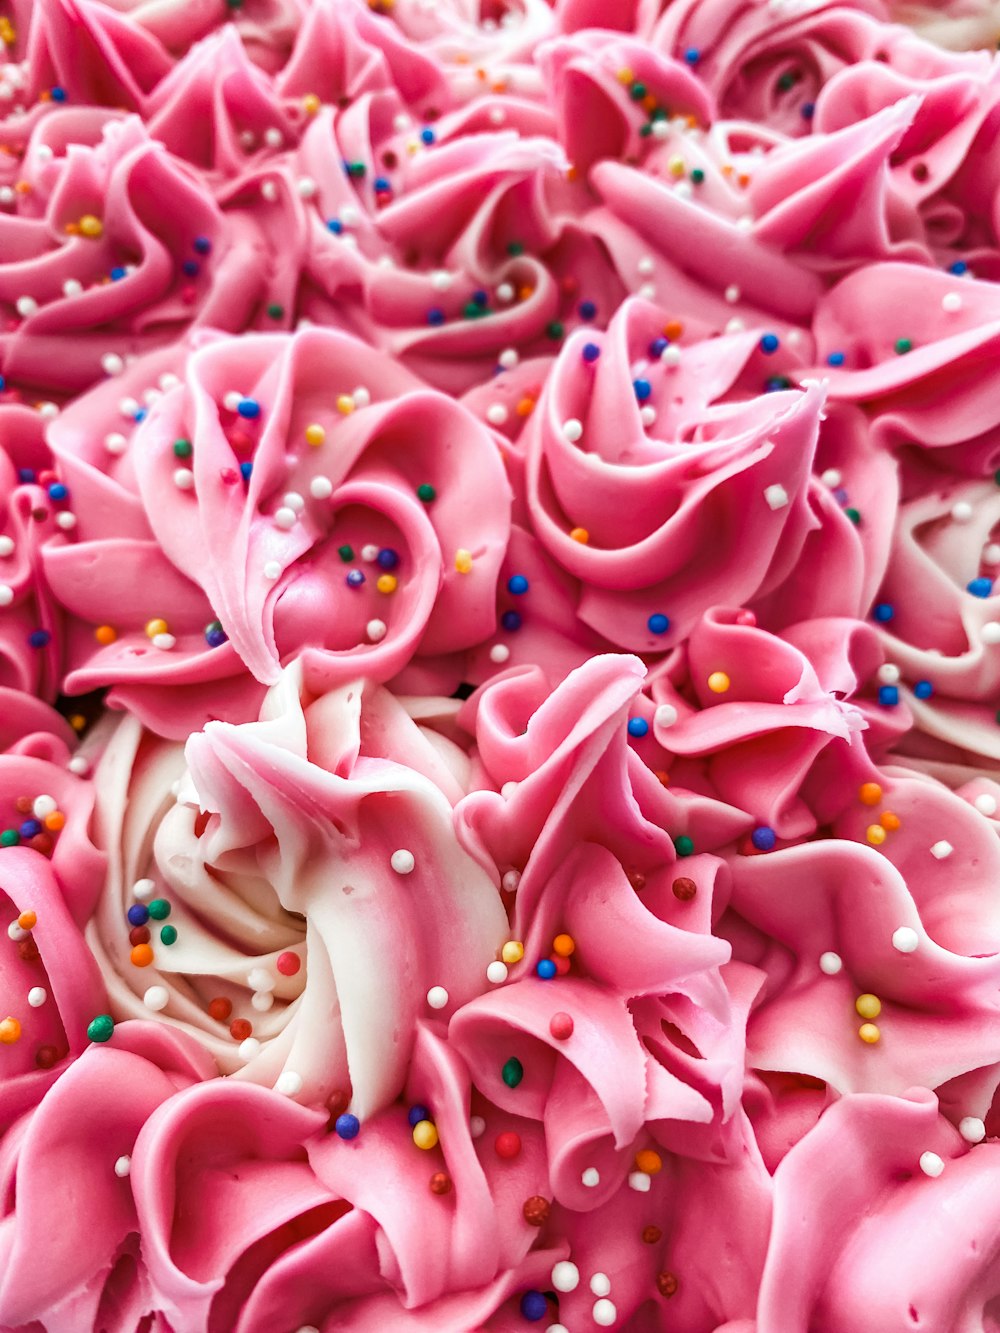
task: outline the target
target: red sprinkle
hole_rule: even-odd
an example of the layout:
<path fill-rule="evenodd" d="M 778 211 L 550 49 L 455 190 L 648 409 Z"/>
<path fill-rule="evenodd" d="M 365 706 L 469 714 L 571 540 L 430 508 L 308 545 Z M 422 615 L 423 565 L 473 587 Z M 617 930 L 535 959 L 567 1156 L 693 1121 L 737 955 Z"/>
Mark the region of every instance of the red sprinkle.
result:
<path fill-rule="evenodd" d="M 495 1139 L 494 1146 L 497 1156 L 503 1159 L 511 1160 L 519 1156 L 521 1149 L 521 1141 L 519 1135 L 513 1131 L 506 1131 L 499 1134 Z"/>
<path fill-rule="evenodd" d="M 563 1041 L 572 1036 L 574 1029 L 574 1020 L 570 1014 L 563 1012 L 558 1012 L 552 1016 L 549 1026 L 550 1033 L 556 1040 Z"/>
<path fill-rule="evenodd" d="M 44 1070 L 51 1069 L 59 1060 L 59 1053 L 54 1046 L 44 1045 L 38 1048 L 35 1057 L 35 1062 L 37 1067 Z"/>
<path fill-rule="evenodd" d="M 211 1017 L 217 1021 L 224 1022 L 230 1018 L 232 1011 L 232 1003 L 228 998 L 222 997 L 215 997 L 209 1002 L 208 1011 Z"/>
<path fill-rule="evenodd" d="M 241 1042 L 249 1038 L 252 1034 L 253 1029 L 251 1023 L 245 1019 L 235 1019 L 230 1025 L 230 1032 L 232 1037 L 236 1040 Z"/>
<path fill-rule="evenodd" d="M 150 931 L 148 927 L 144 926 L 136 926 L 131 929 L 129 933 L 129 939 L 130 945 L 134 946 L 148 943 L 150 939 Z"/>
<path fill-rule="evenodd" d="M 571 966 L 571 958 L 562 956 L 555 954 L 551 954 L 550 959 L 556 967 L 556 974 L 559 976 L 565 976 L 570 972 Z"/>
<path fill-rule="evenodd" d="M 277 957 L 276 966 L 279 973 L 286 976 L 292 976 L 297 974 L 301 967 L 301 960 L 297 954 L 292 952 L 284 952 Z"/>

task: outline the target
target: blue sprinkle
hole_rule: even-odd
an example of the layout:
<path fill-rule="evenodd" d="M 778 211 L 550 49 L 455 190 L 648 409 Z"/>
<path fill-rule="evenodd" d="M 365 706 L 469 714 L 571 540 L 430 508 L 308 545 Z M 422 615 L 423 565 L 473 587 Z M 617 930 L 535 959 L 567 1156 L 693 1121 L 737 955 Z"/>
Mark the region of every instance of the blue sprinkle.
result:
<path fill-rule="evenodd" d="M 542 979 L 549 980 L 555 977 L 557 971 L 556 964 L 550 959 L 541 959 L 536 966 L 536 973 Z"/>
<path fill-rule="evenodd" d="M 357 1117 L 349 1113 L 344 1113 L 337 1117 L 335 1124 L 335 1130 L 339 1137 L 348 1141 L 355 1139 L 358 1135 L 360 1130 L 360 1123 Z"/>
<path fill-rule="evenodd" d="M 110 270 L 110 274 L 109 275 L 112 281 L 118 281 L 122 279 L 126 276 L 126 269 L 121 266 L 116 266 Z"/>
<path fill-rule="evenodd" d="M 772 377 L 765 381 L 764 387 L 764 391 L 769 393 L 773 392 L 782 391 L 789 387 L 784 378 L 785 377 Z"/>
<path fill-rule="evenodd" d="M 327 227 L 330 232 L 336 235 L 341 235 L 344 229 L 342 223 L 339 219 L 333 218 L 327 221 Z"/>
<path fill-rule="evenodd" d="M 810 122 L 813 118 L 815 113 L 815 104 L 812 102 L 804 102 L 800 109 L 800 113 L 803 119 Z"/>
<path fill-rule="evenodd" d="M 64 88 L 58 85 L 51 88 L 50 95 L 53 101 L 61 103 L 67 101 L 67 94 Z"/>
<path fill-rule="evenodd" d="M 188 259 L 183 262 L 182 267 L 184 274 L 190 277 L 196 277 L 200 272 L 200 263 L 196 260 Z"/>
<path fill-rule="evenodd" d="M 346 582 L 350 587 L 355 588 L 362 586 L 365 581 L 365 575 L 360 569 L 351 569 L 346 576 Z"/>
<path fill-rule="evenodd" d="M 434 130 L 429 127 L 426 127 L 420 131 L 420 140 L 426 145 L 434 144 L 436 137 Z"/>
<path fill-rule="evenodd" d="M 47 630 L 41 628 L 32 631 L 28 636 L 28 642 L 31 647 L 39 649 L 47 646 L 51 640 L 51 633 Z"/>
<path fill-rule="evenodd" d="M 528 1290 L 522 1296 L 520 1302 L 520 1310 L 523 1317 L 530 1322 L 538 1322 L 546 1316 L 548 1309 L 548 1303 L 544 1294 L 537 1290 Z"/>
<path fill-rule="evenodd" d="M 386 570 L 391 570 L 396 568 L 400 562 L 400 558 L 397 552 L 391 548 L 383 548 L 378 551 L 377 562 L 380 567 Z"/>
<path fill-rule="evenodd" d="M 588 321 L 592 320 L 596 317 L 597 311 L 597 306 L 592 300 L 583 300 L 578 307 L 580 316 L 583 320 Z"/>
<path fill-rule="evenodd" d="M 376 177 L 373 183 L 373 186 L 376 192 L 388 192 L 392 189 L 390 181 L 384 177 Z"/>
<path fill-rule="evenodd" d="M 835 499 L 842 508 L 847 506 L 849 499 L 849 495 L 847 491 L 844 487 L 837 487 L 833 489 L 832 494 Z"/>
<path fill-rule="evenodd" d="M 519 630 L 522 624 L 522 617 L 517 611 L 509 610 L 504 612 L 501 618 L 501 623 L 504 629 L 511 631 L 515 631 Z"/>
<path fill-rule="evenodd" d="M 751 840 L 753 845 L 757 850 L 764 851 L 770 851 L 775 847 L 777 838 L 774 830 L 768 826 L 759 826 L 752 831 Z"/>
<path fill-rule="evenodd" d="M 256 400 L 249 398 L 242 398 L 237 407 L 237 414 L 244 419 L 253 420 L 259 417 L 261 409 L 259 404 Z"/>
<path fill-rule="evenodd" d="M 967 591 L 978 598 L 987 598 L 992 594 L 993 584 L 992 580 L 986 577 L 978 577 L 967 583 Z"/>
<path fill-rule="evenodd" d="M 0 375 L 0 392 L 3 392 L 6 388 L 6 381 L 4 376 Z"/>
<path fill-rule="evenodd" d="M 644 719 L 640 717 L 634 717 L 628 720 L 627 726 L 628 734 L 634 738 L 640 738 L 644 737 L 648 734 L 649 728 L 648 722 Z"/>
<path fill-rule="evenodd" d="M 145 408 L 139 408 L 133 415 L 133 419 L 136 423 L 140 423 L 145 420 L 149 410 Z"/>
<path fill-rule="evenodd" d="M 21 824 L 19 828 L 20 836 L 24 839 L 29 839 L 37 835 L 42 832 L 42 823 L 36 819 L 28 819 Z"/>
<path fill-rule="evenodd" d="M 213 626 L 205 630 L 205 639 L 209 647 L 213 648 L 218 647 L 227 642 L 228 638 L 224 630 L 220 627 Z"/>
<path fill-rule="evenodd" d="M 954 275 L 959 276 L 965 275 L 968 271 L 968 265 L 966 261 L 962 260 L 955 260 L 949 267 L 948 271 Z"/>
<path fill-rule="evenodd" d="M 769 355 L 777 351 L 780 345 L 780 341 L 777 335 L 771 332 L 763 334 L 758 343 L 762 352 Z"/>
<path fill-rule="evenodd" d="M 407 1116 L 408 1122 L 411 1128 L 415 1127 L 420 1122 L 431 1118 L 429 1109 L 423 1105 L 417 1104 L 410 1108 Z"/>
<path fill-rule="evenodd" d="M 445 313 L 443 309 L 439 307 L 431 307 L 427 313 L 427 323 L 432 326 L 441 326 L 445 321 Z"/>
<path fill-rule="evenodd" d="M 65 484 L 59 482 L 51 484 L 48 488 L 48 492 L 49 498 L 55 501 L 63 500 L 67 498 L 69 494 L 68 489 Z"/>
<path fill-rule="evenodd" d="M 658 360 L 662 357 L 663 353 L 669 344 L 667 337 L 659 336 L 650 343 L 648 350 L 651 357 Z"/>
<path fill-rule="evenodd" d="M 891 621 L 895 614 L 893 605 L 886 603 L 878 603 L 874 608 L 872 613 L 875 620 L 879 622 L 884 623 Z"/>
<path fill-rule="evenodd" d="M 670 624 L 669 618 L 665 615 L 661 613 L 653 613 L 648 619 L 647 626 L 651 633 L 659 635 L 665 633 L 669 630 Z"/>
<path fill-rule="evenodd" d="M 33 484 L 36 479 L 36 473 L 34 469 L 24 468 L 18 469 L 18 479 L 21 484 Z"/>
<path fill-rule="evenodd" d="M 600 347 L 593 343 L 586 343 L 582 350 L 582 358 L 586 363 L 591 364 L 595 362 L 599 359 L 601 352 Z"/>
<path fill-rule="evenodd" d="M 127 914 L 127 919 L 132 926 L 141 926 L 145 925 L 149 918 L 149 913 L 147 907 L 141 903 L 136 903 L 129 907 Z"/>
<path fill-rule="evenodd" d="M 244 481 L 248 481 L 252 475 L 253 467 L 253 463 L 250 461 L 245 461 L 240 463 L 240 469 L 241 475 Z"/>
<path fill-rule="evenodd" d="M 829 353 L 827 360 L 827 364 L 832 367 L 840 367 L 844 365 L 846 360 L 845 353 L 841 351 Z"/>
<path fill-rule="evenodd" d="M 898 704 L 899 700 L 899 694 L 898 687 L 894 685 L 883 685 L 879 687 L 878 696 L 878 701 L 881 706 L 894 706 Z"/>
<path fill-rule="evenodd" d="M 523 574 L 514 574 L 508 581 L 507 586 L 508 590 L 511 594 L 519 596 L 524 594 L 528 591 L 529 585 L 528 579 Z"/>
<path fill-rule="evenodd" d="M 915 683 L 913 691 L 917 698 L 922 699 L 929 699 L 933 694 L 933 686 L 931 682 L 926 680 L 922 680 Z"/>
<path fill-rule="evenodd" d="M 193 245 L 194 250 L 201 255 L 207 255 L 211 252 L 212 246 L 211 240 L 203 235 L 195 238 Z"/>
<path fill-rule="evenodd" d="M 688 48 L 684 53 L 684 60 L 690 65 L 696 65 L 700 59 L 700 51 L 696 48 Z"/>
<path fill-rule="evenodd" d="M 489 297 L 487 292 L 481 289 L 477 289 L 472 294 L 471 299 L 473 303 L 482 308 L 488 306 Z"/>
<path fill-rule="evenodd" d="M 644 402 L 650 398 L 652 391 L 652 387 L 648 380 L 642 379 L 633 380 L 633 387 L 636 398 L 639 402 Z"/>

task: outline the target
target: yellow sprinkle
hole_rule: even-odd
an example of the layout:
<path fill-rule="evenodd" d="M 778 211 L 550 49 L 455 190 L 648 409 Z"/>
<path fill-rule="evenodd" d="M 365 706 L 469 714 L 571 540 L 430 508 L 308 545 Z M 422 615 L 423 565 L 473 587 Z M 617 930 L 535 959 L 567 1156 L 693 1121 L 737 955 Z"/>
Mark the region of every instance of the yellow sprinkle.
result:
<path fill-rule="evenodd" d="M 466 574 L 470 572 L 472 568 L 472 556 L 471 552 L 461 547 L 455 554 L 455 568 L 459 573 Z"/>
<path fill-rule="evenodd" d="M 575 950 L 575 942 L 570 935 L 563 933 L 556 936 L 553 941 L 553 951 L 558 955 L 564 957 L 568 957 L 572 955 Z"/>
<path fill-rule="evenodd" d="M 876 1044 L 880 1039 L 880 1031 L 877 1025 L 873 1023 L 864 1023 L 859 1027 L 858 1034 L 861 1040 L 867 1044 Z"/>
<path fill-rule="evenodd" d="M 84 235 L 91 238 L 99 238 L 103 233 L 103 224 L 101 220 L 94 215 L 88 214 L 82 216 L 79 221 L 79 231 Z"/>
<path fill-rule="evenodd" d="M 873 845 L 877 846 L 882 844 L 886 838 L 886 830 L 879 824 L 871 824 L 866 830 L 866 839 Z"/>
<path fill-rule="evenodd" d="M 570 538 L 575 541 L 581 544 L 585 544 L 589 543 L 589 533 L 587 529 L 580 527 L 576 527 L 570 531 Z"/>
<path fill-rule="evenodd" d="M 683 176 L 686 170 L 684 160 L 679 157 L 672 157 L 667 165 L 671 175 L 679 178 Z"/>
<path fill-rule="evenodd" d="M 98 643 L 105 646 L 114 642 L 117 638 L 117 632 L 111 625 L 101 625 L 95 629 L 94 636 Z"/>
<path fill-rule="evenodd" d="M 634 75 L 632 70 L 627 67 L 622 67 L 617 71 L 616 76 L 617 80 L 625 86 L 634 82 Z"/>
<path fill-rule="evenodd" d="M 348 415 L 354 411 L 355 405 L 353 397 L 343 393 L 336 398 L 336 409 L 343 415 Z"/>
<path fill-rule="evenodd" d="M 318 95 L 311 93 L 304 96 L 302 100 L 303 108 L 306 114 L 311 116 L 316 114 L 321 106 L 321 101 Z"/>
<path fill-rule="evenodd" d="M 19 1021 L 9 1016 L 0 1022 L 0 1043 L 7 1045 L 11 1045 L 17 1042 L 21 1035 L 21 1025 Z"/>
<path fill-rule="evenodd" d="M 881 1002 L 875 994 L 865 993 L 858 996 L 855 1002 L 856 1011 L 862 1018 L 870 1020 L 878 1017 L 881 1011 Z"/>
<path fill-rule="evenodd" d="M 707 683 L 710 690 L 715 693 L 724 693 L 729 690 L 731 683 L 730 678 L 725 672 L 719 671 L 715 671 L 709 677 Z"/>
<path fill-rule="evenodd" d="M 383 573 L 377 580 L 376 586 L 379 592 L 386 594 L 391 594 L 397 589 L 398 583 L 396 576 L 388 573 Z"/>
<path fill-rule="evenodd" d="M 146 623 L 145 629 L 145 633 L 148 638 L 152 639 L 158 635 L 169 633 L 169 628 L 167 622 L 161 618 L 155 618 Z"/>
<path fill-rule="evenodd" d="M 634 1158 L 636 1169 L 652 1176 L 660 1172 L 663 1164 L 660 1156 L 655 1150 L 645 1149 L 637 1152 Z"/>
<path fill-rule="evenodd" d="M 524 947 L 521 942 L 512 940 L 506 942 L 503 946 L 501 952 L 501 958 L 504 963 L 511 964 L 521 961 L 524 955 Z"/>
<path fill-rule="evenodd" d="M 431 1150 L 436 1146 L 439 1140 L 438 1132 L 435 1125 L 430 1120 L 421 1120 L 413 1127 L 412 1136 L 415 1146 L 423 1150 Z"/>
<path fill-rule="evenodd" d="M 306 443 L 316 448 L 324 443 L 326 436 L 325 428 L 317 423 L 312 423 L 306 427 L 305 434 Z"/>

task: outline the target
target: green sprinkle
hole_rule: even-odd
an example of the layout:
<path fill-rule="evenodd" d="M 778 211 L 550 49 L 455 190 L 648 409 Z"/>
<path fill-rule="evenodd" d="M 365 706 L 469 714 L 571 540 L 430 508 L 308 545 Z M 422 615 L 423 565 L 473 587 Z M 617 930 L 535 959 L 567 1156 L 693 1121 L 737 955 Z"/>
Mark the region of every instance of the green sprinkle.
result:
<path fill-rule="evenodd" d="M 347 170 L 350 177 L 356 179 L 364 177 L 366 170 L 365 164 L 361 161 L 355 161 L 348 164 Z"/>
<path fill-rule="evenodd" d="M 510 241 L 506 247 L 508 255 L 515 257 L 523 255 L 525 248 L 524 244 L 519 241 Z"/>
<path fill-rule="evenodd" d="M 513 1088 L 517 1087 L 522 1081 L 524 1073 L 523 1067 L 520 1061 L 516 1057 L 512 1057 L 505 1062 L 502 1068 L 502 1077 L 504 1082 L 508 1087 Z"/>
<path fill-rule="evenodd" d="M 243 0 L 226 0 L 226 4 L 229 9 L 234 10 L 242 9 L 243 4 Z"/>
<path fill-rule="evenodd" d="M 704 170 L 700 168 L 694 168 L 690 174 L 692 182 L 696 184 L 701 184 L 705 178 Z"/>
<path fill-rule="evenodd" d="M 694 851 L 694 844 L 692 839 L 685 835 L 675 838 L 674 843 L 676 852 L 679 857 L 686 857 L 691 855 Z"/>
<path fill-rule="evenodd" d="M 5 847 L 10 847 L 18 845 L 20 838 L 18 831 L 14 829 L 5 829 L 0 834 L 0 846 Z"/>
<path fill-rule="evenodd" d="M 341 559 L 345 563 L 350 563 L 354 558 L 354 553 L 353 548 L 349 545 L 345 544 L 340 546 L 338 549 L 338 553 Z"/>
<path fill-rule="evenodd" d="M 640 137 L 649 137 L 653 131 L 650 123 L 644 123 L 639 130 Z"/>
<path fill-rule="evenodd" d="M 482 317 L 488 313 L 487 308 L 480 305 L 474 301 L 467 302 L 463 309 L 464 316 L 469 319 L 474 319 Z"/>
<path fill-rule="evenodd" d="M 267 306 L 267 312 L 268 317 L 274 320 L 279 320 L 283 318 L 285 313 L 284 307 L 278 303 L 272 303 Z"/>
<path fill-rule="evenodd" d="M 170 915 L 171 907 L 169 902 L 166 899 L 158 898 L 150 901 L 147 905 L 149 916 L 155 920 L 164 920 Z"/>
<path fill-rule="evenodd" d="M 847 508 L 844 512 L 851 522 L 856 526 L 860 525 L 861 519 L 860 512 L 854 508 Z"/>
<path fill-rule="evenodd" d="M 894 345 L 896 353 L 900 355 L 908 353 L 913 348 L 913 343 L 910 338 L 902 337 L 897 339 Z"/>
<path fill-rule="evenodd" d="M 436 499 L 437 492 L 433 486 L 427 483 L 422 483 L 417 489 L 416 493 L 421 502 L 428 503 Z"/>
<path fill-rule="evenodd" d="M 564 335 L 564 327 L 562 323 L 558 321 L 550 321 L 546 327 L 546 333 L 549 338 L 555 340 L 561 339 Z"/>
<path fill-rule="evenodd" d="M 114 1022 L 111 1016 L 107 1014 L 102 1014 L 95 1017 L 89 1024 L 87 1028 L 87 1036 L 90 1041 L 100 1043 L 107 1042 L 112 1036 L 114 1029 Z"/>
<path fill-rule="evenodd" d="M 630 95 L 633 100 L 640 101 L 647 95 L 647 89 L 646 85 L 639 81 L 635 81 L 630 88 Z"/>
<path fill-rule="evenodd" d="M 1000 486 L 1000 468 L 994 474 L 994 480 L 997 485 Z"/>
<path fill-rule="evenodd" d="M 176 457 L 181 459 L 190 457 L 193 451 L 191 441 L 185 438 L 177 438 L 173 444 L 173 452 Z"/>
<path fill-rule="evenodd" d="M 787 71 L 778 78 L 777 84 L 779 91 L 786 92 L 790 90 L 796 84 L 796 77 L 791 71 Z"/>
<path fill-rule="evenodd" d="M 656 107 L 652 113 L 650 119 L 655 122 L 656 121 L 667 119 L 667 112 L 665 107 Z"/>
<path fill-rule="evenodd" d="M 166 925 L 160 929 L 160 939 L 163 944 L 167 946 L 173 945 L 176 942 L 178 933 L 175 927 L 171 925 Z"/>

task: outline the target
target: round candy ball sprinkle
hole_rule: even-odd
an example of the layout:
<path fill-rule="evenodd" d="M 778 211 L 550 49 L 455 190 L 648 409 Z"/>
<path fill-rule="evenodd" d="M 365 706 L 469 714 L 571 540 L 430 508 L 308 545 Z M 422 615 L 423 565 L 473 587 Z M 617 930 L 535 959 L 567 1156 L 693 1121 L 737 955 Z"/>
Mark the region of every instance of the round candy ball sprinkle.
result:
<path fill-rule="evenodd" d="M 512 1089 L 518 1087 L 524 1078 L 524 1071 L 522 1063 L 515 1057 L 510 1057 L 504 1064 L 501 1071 L 501 1076 L 505 1084 Z"/>
<path fill-rule="evenodd" d="M 428 1151 L 434 1148 L 438 1142 L 438 1130 L 431 1120 L 422 1120 L 412 1127 L 412 1137 L 414 1145 L 421 1150 Z"/>
<path fill-rule="evenodd" d="M 525 1200 L 522 1210 L 523 1218 L 530 1226 L 541 1227 L 547 1222 L 551 1213 L 551 1203 L 542 1196 L 534 1195 Z"/>
<path fill-rule="evenodd" d="M 107 1014 L 97 1015 L 88 1025 L 87 1030 L 88 1041 L 99 1043 L 104 1043 L 111 1039 L 114 1029 L 114 1022 L 111 1016 Z"/>
<path fill-rule="evenodd" d="M 337 1117 L 334 1127 L 336 1134 L 345 1141 L 350 1141 L 356 1138 L 360 1131 L 360 1122 L 356 1116 L 350 1113 L 343 1113 Z"/>
<path fill-rule="evenodd" d="M 520 1311 L 523 1317 L 530 1322 L 537 1322 L 545 1318 L 548 1311 L 548 1302 L 543 1293 L 537 1290 L 529 1290 L 522 1295 L 520 1301 Z"/>
<path fill-rule="evenodd" d="M 400 875 L 407 875 L 411 873 L 415 866 L 415 859 L 413 855 L 409 850 L 403 849 L 398 849 L 390 856 L 390 865 L 395 872 Z"/>

